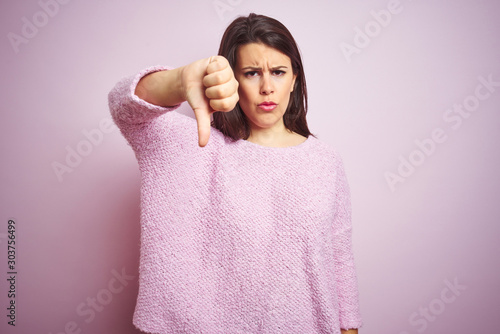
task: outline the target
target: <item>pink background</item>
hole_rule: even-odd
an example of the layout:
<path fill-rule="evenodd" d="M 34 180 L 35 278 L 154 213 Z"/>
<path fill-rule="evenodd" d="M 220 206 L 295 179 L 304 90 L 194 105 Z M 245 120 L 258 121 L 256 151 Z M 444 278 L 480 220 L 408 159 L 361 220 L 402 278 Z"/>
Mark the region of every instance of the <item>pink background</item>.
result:
<path fill-rule="evenodd" d="M 137 290 L 137 270 L 139 254 L 139 174 L 134 154 L 116 128 L 108 127 L 107 93 L 120 78 L 155 64 L 177 66 L 216 54 L 224 28 L 235 16 L 256 12 L 272 16 L 283 22 L 295 37 L 302 51 L 310 97 L 309 126 L 319 138 L 337 147 L 343 155 L 352 192 L 355 255 L 358 271 L 362 312 L 365 324 L 359 333 L 498 333 L 500 265 L 499 140 L 500 86 L 483 87 L 478 77 L 500 83 L 500 5 L 497 1 L 431 0 L 313 1 L 224 0 L 174 1 L 67 1 L 56 9 L 54 0 L 1 2 L 0 7 L 0 30 L 4 36 L 0 53 L 2 117 L 0 125 L 1 164 L 0 285 L 0 333 L 139 333 L 131 323 Z M 7 326 L 7 220 L 14 219 L 17 226 L 17 327 Z M 25 43 L 14 46 L 8 36 L 23 38 L 23 25 L 36 21 L 38 31 L 24 29 Z M 453 107 L 464 103 L 471 112 L 464 117 L 453 111 Z M 405 174 L 391 187 L 385 173 L 399 173 Z M 341 51 L 348 44 L 358 52 L 347 56 Z M 67 165 L 59 178 L 52 165 Z M 70 151 L 81 156 L 65 162 Z M 432 133 L 439 133 L 430 144 Z M 368 28 L 368 36 L 359 34 Z M 182 112 L 191 113 L 186 105 Z M 421 150 L 416 142 L 425 143 Z"/>

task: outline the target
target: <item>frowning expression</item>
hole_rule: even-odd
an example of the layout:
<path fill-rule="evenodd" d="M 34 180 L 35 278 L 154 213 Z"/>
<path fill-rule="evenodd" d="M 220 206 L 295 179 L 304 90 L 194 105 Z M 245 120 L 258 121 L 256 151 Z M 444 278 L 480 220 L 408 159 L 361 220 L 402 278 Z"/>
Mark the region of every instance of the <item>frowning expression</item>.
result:
<path fill-rule="evenodd" d="M 294 85 L 296 77 L 293 72 L 290 58 L 281 52 L 262 43 L 249 43 L 238 48 L 237 61 L 235 71 L 235 76 L 239 83 L 239 104 L 247 118 L 251 129 L 267 129 L 275 127 L 283 128 L 283 116 L 286 111 Z"/>

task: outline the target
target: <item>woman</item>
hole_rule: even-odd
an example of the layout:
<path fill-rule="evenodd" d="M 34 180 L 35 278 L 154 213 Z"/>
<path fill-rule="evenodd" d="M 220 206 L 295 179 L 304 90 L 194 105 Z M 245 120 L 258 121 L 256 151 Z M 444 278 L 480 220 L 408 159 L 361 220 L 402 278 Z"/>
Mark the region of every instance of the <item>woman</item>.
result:
<path fill-rule="evenodd" d="M 139 292 L 133 323 L 141 330 L 152 333 L 356 333 L 361 324 L 355 268 L 352 253 L 349 191 L 341 159 L 335 150 L 312 135 L 306 124 L 307 92 L 300 54 L 293 37 L 281 23 L 266 16 L 252 14 L 237 19 L 226 29 L 218 55 L 174 69 L 160 66 L 149 68 L 132 77 L 121 80 L 109 94 L 110 110 L 115 121 L 134 150 L 141 170 L 141 248 Z M 194 119 L 173 111 L 185 100 L 196 114 Z"/>

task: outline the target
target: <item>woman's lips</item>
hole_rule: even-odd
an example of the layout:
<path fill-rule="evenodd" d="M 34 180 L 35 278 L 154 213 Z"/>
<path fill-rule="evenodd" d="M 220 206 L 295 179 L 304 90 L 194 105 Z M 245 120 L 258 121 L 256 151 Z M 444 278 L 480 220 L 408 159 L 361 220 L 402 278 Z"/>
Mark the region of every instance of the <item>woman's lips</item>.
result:
<path fill-rule="evenodd" d="M 270 111 L 274 110 L 277 106 L 277 104 L 273 102 L 267 102 L 267 101 L 259 104 L 258 107 L 266 111 Z"/>

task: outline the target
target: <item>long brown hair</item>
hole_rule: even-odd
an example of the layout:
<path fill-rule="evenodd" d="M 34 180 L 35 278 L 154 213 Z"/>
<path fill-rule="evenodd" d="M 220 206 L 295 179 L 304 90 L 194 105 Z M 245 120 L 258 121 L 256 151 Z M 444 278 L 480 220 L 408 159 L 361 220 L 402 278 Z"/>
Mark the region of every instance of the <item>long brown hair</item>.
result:
<path fill-rule="evenodd" d="M 243 45 L 251 43 L 262 43 L 279 51 L 288 56 L 291 61 L 293 73 L 297 76 L 287 109 L 283 117 L 284 125 L 288 130 L 293 131 L 306 137 L 310 135 L 315 136 L 309 131 L 306 119 L 308 105 L 306 82 L 300 53 L 294 38 L 286 27 L 275 19 L 262 15 L 252 13 L 247 17 L 241 16 L 234 20 L 227 28 L 223 35 L 218 54 L 226 58 L 234 71 L 236 65 L 238 48 Z M 246 139 L 250 136 L 250 127 L 242 110 L 239 103 L 231 112 L 214 112 L 212 125 L 233 140 Z"/>

